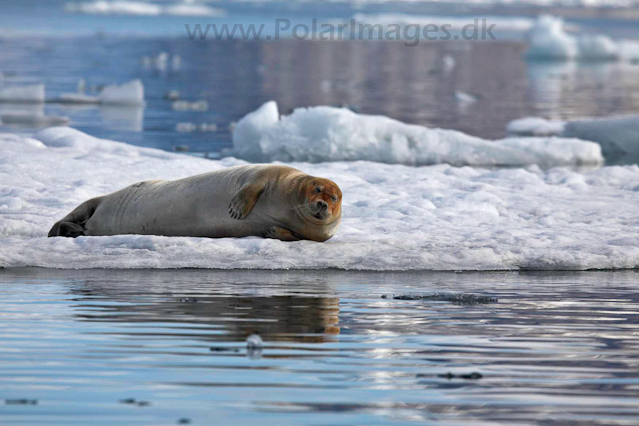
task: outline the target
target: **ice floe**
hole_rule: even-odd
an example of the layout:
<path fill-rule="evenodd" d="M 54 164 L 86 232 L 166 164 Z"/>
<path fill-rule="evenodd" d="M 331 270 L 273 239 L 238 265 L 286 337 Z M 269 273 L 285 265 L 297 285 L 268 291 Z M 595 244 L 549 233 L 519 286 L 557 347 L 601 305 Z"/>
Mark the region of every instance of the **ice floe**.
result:
<path fill-rule="evenodd" d="M 159 4 L 143 1 L 137 1 L 117 0 L 113 1 L 103 0 L 88 2 L 70 2 L 65 5 L 66 12 L 91 14 L 118 15 L 131 15 L 154 16 L 166 15 L 183 16 L 191 16 L 214 17 L 225 16 L 226 12 L 223 9 L 215 8 L 202 4 L 197 4 L 187 1 L 170 4 Z"/>
<path fill-rule="evenodd" d="M 610 164 L 633 164 L 639 162 L 639 115 L 618 117 L 581 119 L 569 121 L 551 120 L 535 117 L 528 117 L 510 122 L 507 127 L 507 133 L 517 135 L 554 135 L 569 138 L 577 138 L 598 143 L 601 147 L 606 162 Z"/>
<path fill-rule="evenodd" d="M 178 111 L 198 111 L 203 112 L 208 111 L 209 107 L 209 103 L 205 100 L 200 100 L 191 102 L 184 100 L 179 100 L 172 102 L 172 109 Z"/>
<path fill-rule="evenodd" d="M 217 125 L 214 123 L 205 123 L 197 124 L 190 122 L 181 122 L 176 124 L 176 131 L 182 133 L 188 133 L 197 131 L 204 132 L 213 132 L 217 131 Z"/>
<path fill-rule="evenodd" d="M 507 129 L 508 134 L 522 136 L 558 136 L 562 134 L 565 125 L 565 121 L 558 121 L 548 120 L 538 117 L 525 117 L 525 118 L 514 120 L 507 124 Z"/>
<path fill-rule="evenodd" d="M 639 57 L 639 44 L 633 41 L 625 40 L 615 41 L 605 35 L 589 34 L 573 35 L 566 32 L 564 28 L 564 21 L 560 18 L 548 15 L 544 15 L 539 17 L 533 28 L 528 33 L 529 48 L 526 55 L 532 59 L 571 60 L 595 61 L 632 60 Z"/>
<path fill-rule="evenodd" d="M 50 101 L 54 103 L 75 104 L 96 104 L 100 103 L 100 97 L 96 96 L 87 95 L 83 93 L 63 93 L 58 97 Z"/>
<path fill-rule="evenodd" d="M 166 52 L 161 52 L 156 56 L 148 56 L 146 55 L 141 57 L 140 61 L 143 66 L 148 69 L 153 69 L 157 71 L 164 72 L 168 70 L 169 68 L 174 71 L 178 71 L 181 69 L 182 61 L 181 57 L 177 54 L 171 55 Z"/>
<path fill-rule="evenodd" d="M 585 174 L 562 167 L 544 171 L 536 167 L 497 170 L 443 165 L 412 167 L 368 162 L 292 163 L 308 173 L 333 179 L 344 193 L 342 226 L 335 237 L 323 244 L 305 241 L 290 243 L 259 238 L 229 239 L 183 238 L 128 235 L 106 237 L 46 238 L 50 225 L 86 199 L 114 191 L 138 181 L 150 179 L 174 179 L 245 163 L 233 158 L 214 161 L 97 139 L 70 128 L 49 128 L 29 137 L 0 134 L 0 267 L 38 266 L 60 268 L 165 268 L 186 267 L 215 268 L 316 269 L 329 268 L 383 270 L 433 269 L 442 270 L 634 268 L 639 266 L 639 233 L 636 210 L 639 187 L 639 166 L 605 167 Z"/>
<path fill-rule="evenodd" d="M 76 93 L 64 93 L 57 97 L 50 100 L 51 103 L 74 104 L 94 104 L 117 105 L 144 105 L 144 86 L 140 80 L 134 80 L 121 84 L 114 84 L 105 86 L 101 88 L 97 96 L 88 95 L 79 91 Z M 83 83 L 82 88 L 85 88 Z"/>
<path fill-rule="evenodd" d="M 99 96 L 100 103 L 107 104 L 138 105 L 144 104 L 144 86 L 140 80 L 134 80 L 120 85 L 116 84 L 107 86 L 100 91 Z"/>
<path fill-rule="evenodd" d="M 405 124 L 387 117 L 357 114 L 345 108 L 319 107 L 295 109 L 291 115 L 279 117 L 277 103 L 270 101 L 238 122 L 233 132 L 233 148 L 223 154 L 255 162 L 278 161 L 304 161 L 313 162 L 362 160 L 413 165 L 444 163 L 456 165 L 513 166 L 536 164 L 544 168 L 568 164 L 597 164 L 603 161 L 599 145 L 574 139 L 544 138 L 513 138 L 491 141 L 468 135 L 458 131 L 426 128 L 422 126 Z"/>

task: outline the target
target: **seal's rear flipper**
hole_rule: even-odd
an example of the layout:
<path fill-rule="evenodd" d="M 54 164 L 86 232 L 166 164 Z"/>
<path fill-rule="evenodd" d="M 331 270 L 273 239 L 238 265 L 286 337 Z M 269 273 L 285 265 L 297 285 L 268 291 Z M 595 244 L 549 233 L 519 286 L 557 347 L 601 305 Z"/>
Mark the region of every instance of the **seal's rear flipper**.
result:
<path fill-rule="evenodd" d="M 63 222 L 58 225 L 58 229 L 57 236 L 75 238 L 79 236 L 84 236 L 84 227 L 80 225 L 74 223 L 68 222 Z"/>
<path fill-rule="evenodd" d="M 54 224 L 48 234 L 48 237 L 55 237 L 57 236 L 74 238 L 79 236 L 84 235 L 85 228 L 84 226 L 94 213 L 102 197 L 98 197 L 84 202 L 61 220 Z"/>

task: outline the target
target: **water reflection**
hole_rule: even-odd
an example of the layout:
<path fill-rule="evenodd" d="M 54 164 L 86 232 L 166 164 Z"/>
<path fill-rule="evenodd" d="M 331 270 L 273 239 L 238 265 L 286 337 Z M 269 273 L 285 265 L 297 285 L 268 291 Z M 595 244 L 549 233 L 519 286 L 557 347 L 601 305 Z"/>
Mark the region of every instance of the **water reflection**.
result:
<path fill-rule="evenodd" d="M 213 296 L 201 293 L 187 297 L 173 297 L 165 293 L 161 297 L 142 303 L 136 303 L 140 296 L 135 294 L 128 297 L 104 291 L 98 283 L 85 282 L 81 293 L 90 297 L 77 299 L 79 311 L 90 306 L 83 301 L 90 301 L 91 310 L 100 309 L 98 314 L 78 314 L 77 318 L 81 320 L 131 324 L 142 323 L 146 325 L 176 323 L 183 327 L 191 324 L 216 330 L 214 337 L 204 332 L 202 339 L 208 342 L 243 342 L 251 334 L 258 333 L 268 342 L 284 342 L 317 343 L 332 341 L 331 337 L 339 334 L 339 299 L 322 297 L 274 296 L 267 297 L 255 296 Z M 94 301 L 99 296 L 99 302 Z"/>
<path fill-rule="evenodd" d="M 143 127 L 144 107 L 140 106 L 110 106 L 104 105 L 99 107 L 100 112 L 103 121 L 106 127 L 112 130 L 127 132 L 143 132 Z"/>
<path fill-rule="evenodd" d="M 56 271 L 30 269 L 0 271 L 0 336 L 5 344 L 0 349 L 0 393 L 10 399 L 39 400 L 36 406 L 6 406 L 0 413 L 0 424 L 19 414 L 26 424 L 119 424 L 165 424 L 167 419 L 190 418 L 205 425 L 212 414 L 222 424 L 281 424 L 400 424 L 417 421 L 448 424 L 528 423 L 539 418 L 552 418 L 555 424 L 636 422 L 639 418 L 639 374 L 636 369 L 639 317 L 636 271 L 576 273 L 374 273 L 317 271 Z M 444 301 L 394 300 L 382 294 L 460 292 L 498 297 L 498 304 L 457 305 Z M 261 358 L 247 357 L 245 338 L 257 330 L 266 342 Z M 133 398 L 150 402 L 145 408 L 117 402 Z M 40 406 L 50 414 L 47 418 L 37 417 Z"/>
<path fill-rule="evenodd" d="M 131 40 L 105 37 L 57 40 L 52 51 L 27 48 L 40 43 L 37 38 L 6 41 L 0 61 L 0 71 L 11 71 L 5 79 L 7 84 L 45 82 L 48 99 L 76 90 L 78 79 L 84 78 L 89 88 L 140 78 L 145 86 L 146 110 L 78 109 L 49 104 L 45 106 L 47 115 L 69 115 L 72 125 L 95 136 L 112 138 L 135 144 L 171 150 L 177 145 L 187 145 L 191 151 L 210 152 L 232 144 L 228 126 L 268 100 L 276 100 L 283 114 L 294 108 L 318 105 L 347 106 L 362 113 L 386 115 L 410 123 L 461 130 L 470 134 L 493 139 L 504 137 L 506 124 L 511 120 L 527 116 L 568 119 L 583 117 L 639 113 L 639 66 L 628 63 L 531 62 L 524 59 L 525 44 L 514 41 L 475 42 L 425 42 L 413 48 L 393 41 L 334 41 L 330 42 L 283 40 L 277 41 L 202 41 L 147 39 Z M 157 72 L 142 66 L 140 58 L 161 53 L 181 56 L 180 71 Z M 206 100 L 210 106 L 209 111 L 174 111 L 164 95 L 169 90 L 179 91 L 180 99 L 191 101 Z M 182 133 L 176 131 L 177 123 L 215 123 L 219 131 Z M 459 105 L 459 92 L 476 98 L 472 104 Z"/>

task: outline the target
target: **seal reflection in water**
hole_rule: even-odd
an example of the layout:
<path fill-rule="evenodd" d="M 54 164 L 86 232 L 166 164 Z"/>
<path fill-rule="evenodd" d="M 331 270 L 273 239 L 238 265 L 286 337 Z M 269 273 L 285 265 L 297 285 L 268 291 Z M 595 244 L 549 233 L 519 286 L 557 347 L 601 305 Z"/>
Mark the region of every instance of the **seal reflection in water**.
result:
<path fill-rule="evenodd" d="M 287 241 L 305 240 L 326 241 L 336 233 L 341 219 L 341 190 L 332 180 L 311 176 L 291 167 L 268 165 L 249 165 L 234 167 L 173 181 L 160 180 L 140 182 L 113 193 L 86 201 L 54 225 L 47 236 L 52 237 L 102 236 L 124 234 L 206 237 L 213 238 L 259 236 Z"/>

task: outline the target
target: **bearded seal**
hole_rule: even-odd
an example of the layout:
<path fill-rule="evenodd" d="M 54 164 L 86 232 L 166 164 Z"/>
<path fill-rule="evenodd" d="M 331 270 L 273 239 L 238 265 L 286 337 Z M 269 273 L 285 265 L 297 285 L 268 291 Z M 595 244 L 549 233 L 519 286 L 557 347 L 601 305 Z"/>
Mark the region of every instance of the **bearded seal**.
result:
<path fill-rule="evenodd" d="M 113 193 L 88 200 L 52 226 L 48 237 L 105 236 L 123 234 L 205 237 L 213 238 L 258 236 L 286 241 L 307 240 L 322 242 L 332 237 L 337 231 L 341 218 L 341 206 L 342 194 L 338 186 L 330 180 L 311 176 L 291 167 L 276 165 L 249 165 L 233 167 L 173 181 L 156 180 L 140 182 Z"/>

